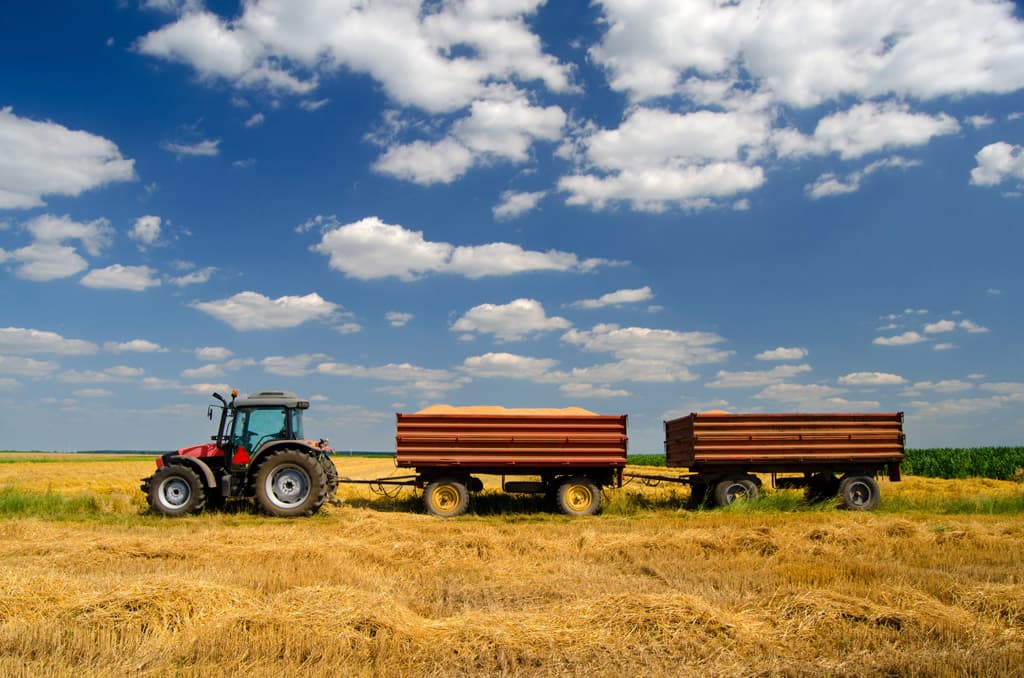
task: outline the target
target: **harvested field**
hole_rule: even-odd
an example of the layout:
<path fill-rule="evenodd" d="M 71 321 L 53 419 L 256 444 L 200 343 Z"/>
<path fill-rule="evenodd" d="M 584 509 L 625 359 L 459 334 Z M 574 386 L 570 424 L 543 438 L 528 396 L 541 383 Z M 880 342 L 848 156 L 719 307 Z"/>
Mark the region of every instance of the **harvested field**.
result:
<path fill-rule="evenodd" d="M 152 470 L 152 461 L 30 461 L 21 455 L 0 470 L 0 674 L 262 675 L 303 672 L 344 675 L 559 674 L 718 675 L 1024 675 L 1024 485 L 1008 482 L 909 479 L 901 484 L 882 483 L 882 510 L 868 515 L 803 505 L 797 492 L 778 492 L 751 506 L 696 512 L 684 510 L 686 489 L 632 485 L 610 493 L 604 516 L 575 520 L 546 512 L 540 499 L 484 493 L 476 503 L 476 513 L 448 521 L 422 515 L 411 492 L 392 499 L 376 497 L 364 486 L 342 486 L 344 502 L 308 519 L 283 520 L 260 517 L 243 506 L 181 520 L 145 515 L 138 479 Z M 391 459 L 336 459 L 343 476 L 372 477 L 396 472 Z"/>

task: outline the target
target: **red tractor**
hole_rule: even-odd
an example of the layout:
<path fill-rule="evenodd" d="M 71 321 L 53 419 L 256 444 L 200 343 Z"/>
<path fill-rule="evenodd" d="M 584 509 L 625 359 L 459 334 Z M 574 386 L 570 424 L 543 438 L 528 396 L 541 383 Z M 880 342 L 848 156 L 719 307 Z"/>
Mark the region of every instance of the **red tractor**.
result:
<path fill-rule="evenodd" d="M 184 448 L 157 458 L 157 473 L 143 480 L 142 488 L 152 510 L 169 517 L 198 513 L 208 506 L 218 506 L 228 497 L 254 497 L 264 512 L 277 516 L 313 515 L 335 493 L 338 483 L 337 470 L 328 456 L 332 451 L 325 440 L 314 441 L 303 439 L 302 412 L 310 407 L 308 402 L 287 391 L 261 391 L 239 399 L 233 389 L 230 403 L 218 393 L 212 394 L 221 404 L 208 407 L 208 417 L 212 420 L 216 409 L 220 409 L 219 428 L 213 442 Z"/>

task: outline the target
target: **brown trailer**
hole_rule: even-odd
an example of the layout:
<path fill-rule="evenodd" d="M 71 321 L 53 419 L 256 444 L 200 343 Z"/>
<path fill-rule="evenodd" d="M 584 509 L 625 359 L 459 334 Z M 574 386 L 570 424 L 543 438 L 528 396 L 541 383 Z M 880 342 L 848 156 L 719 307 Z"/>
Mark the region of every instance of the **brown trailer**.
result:
<path fill-rule="evenodd" d="M 690 478 L 697 503 L 712 499 L 717 505 L 725 505 L 737 498 L 756 496 L 761 482 L 756 473 L 770 474 L 776 487 L 806 487 L 810 499 L 825 499 L 838 495 L 848 508 L 867 511 L 878 505 L 879 489 L 874 477 L 886 470 L 892 481 L 900 480 L 900 463 L 904 456 L 903 413 L 897 413 L 819 414 L 752 414 L 698 413 L 665 422 L 665 446 L 667 467 L 688 467 L 695 475 Z"/>
<path fill-rule="evenodd" d="M 576 515 L 594 514 L 599 510 L 602 486 L 620 486 L 627 453 L 627 416 L 513 414 L 415 413 L 397 415 L 396 466 L 416 469 L 416 486 L 423 487 L 425 509 L 434 515 L 453 516 L 466 512 L 470 492 L 483 489 L 479 475 L 500 475 L 505 492 L 543 493 L 552 497 L 563 512 Z M 522 479 L 508 481 L 509 476 Z"/>

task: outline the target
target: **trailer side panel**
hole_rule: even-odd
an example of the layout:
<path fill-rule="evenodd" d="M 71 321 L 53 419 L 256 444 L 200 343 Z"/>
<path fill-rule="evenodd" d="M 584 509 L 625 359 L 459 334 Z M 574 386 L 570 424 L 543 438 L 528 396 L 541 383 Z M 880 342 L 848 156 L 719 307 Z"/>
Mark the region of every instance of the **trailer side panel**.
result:
<path fill-rule="evenodd" d="M 621 468 L 626 464 L 627 444 L 627 416 L 621 416 L 442 414 L 397 414 L 396 466 L 422 469 L 459 467 L 471 472 L 490 472 L 515 474 L 523 469 L 568 468 Z"/>
<path fill-rule="evenodd" d="M 902 430 L 902 413 L 814 414 L 740 414 L 695 413 L 665 423 L 666 466 L 705 471 L 728 467 L 741 467 L 756 471 L 813 470 L 826 467 L 840 468 L 858 466 L 877 469 L 887 465 L 897 465 L 904 457 L 904 436 Z"/>

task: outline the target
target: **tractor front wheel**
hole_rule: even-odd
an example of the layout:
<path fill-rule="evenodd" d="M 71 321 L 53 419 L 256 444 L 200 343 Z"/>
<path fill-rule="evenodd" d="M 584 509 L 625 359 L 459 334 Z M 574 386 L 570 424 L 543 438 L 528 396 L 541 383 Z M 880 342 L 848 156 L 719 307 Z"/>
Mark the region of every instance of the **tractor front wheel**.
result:
<path fill-rule="evenodd" d="M 152 510 L 166 516 L 179 516 L 198 513 L 206 506 L 206 494 L 204 486 L 198 474 L 189 467 L 181 465 L 166 465 L 159 469 L 148 481 L 147 500 Z"/>
<path fill-rule="evenodd" d="M 310 515 L 318 511 L 326 499 L 328 485 L 323 466 L 312 456 L 298 450 L 284 450 L 272 454 L 260 463 L 256 472 L 254 492 L 260 508 L 269 515 L 284 517 Z"/>

